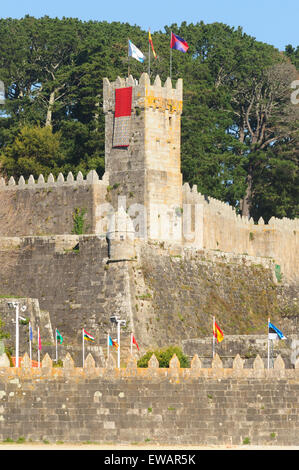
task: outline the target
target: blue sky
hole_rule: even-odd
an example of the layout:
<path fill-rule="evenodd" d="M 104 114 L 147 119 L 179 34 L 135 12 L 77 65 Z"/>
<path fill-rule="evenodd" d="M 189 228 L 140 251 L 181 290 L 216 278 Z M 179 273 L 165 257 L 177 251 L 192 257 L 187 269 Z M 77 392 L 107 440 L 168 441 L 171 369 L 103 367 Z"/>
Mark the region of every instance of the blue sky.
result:
<path fill-rule="evenodd" d="M 246 2 L 239 0 L 114 0 L 110 1 L 106 0 L 51 0 L 46 3 L 39 0 L 15 0 L 10 2 L 1 0 L 1 18 L 20 18 L 27 14 L 37 17 L 47 15 L 51 17 L 75 17 L 83 20 L 110 21 L 128 22 L 133 25 L 135 24 L 146 30 L 150 27 L 152 32 L 159 30 L 164 30 L 164 26 L 173 23 L 179 24 L 183 21 L 190 23 L 196 23 L 202 20 L 206 23 L 222 22 L 234 27 L 242 26 L 245 33 L 254 36 L 257 40 L 269 43 L 283 51 L 286 44 L 299 45 L 299 0 L 251 0 Z"/>

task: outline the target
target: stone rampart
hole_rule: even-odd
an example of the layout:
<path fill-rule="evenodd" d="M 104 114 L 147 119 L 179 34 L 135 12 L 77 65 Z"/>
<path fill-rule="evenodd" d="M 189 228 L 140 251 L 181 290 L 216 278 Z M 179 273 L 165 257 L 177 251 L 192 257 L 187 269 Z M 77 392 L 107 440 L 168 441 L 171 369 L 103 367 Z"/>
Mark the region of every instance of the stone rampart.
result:
<path fill-rule="evenodd" d="M 258 355 L 262 358 L 265 366 L 267 366 L 268 358 L 268 335 L 253 335 L 248 334 L 244 335 L 225 335 L 225 340 L 214 346 L 223 363 L 224 367 L 232 367 L 233 361 L 238 353 L 244 361 L 244 368 L 252 367 L 252 363 Z M 273 340 L 271 344 L 271 352 L 270 357 L 271 363 L 276 357 L 281 356 L 287 368 L 291 368 L 295 365 L 296 361 L 299 356 L 299 334 L 287 334 L 286 340 Z M 196 338 L 183 340 L 183 352 L 192 358 L 195 354 L 199 356 L 204 366 L 209 367 L 212 360 L 212 351 L 213 347 L 212 342 L 212 336 L 203 338 Z M 284 331 L 286 331 L 283 319 L 279 327 Z"/>
<path fill-rule="evenodd" d="M 186 233 L 191 235 L 189 239 L 185 238 L 185 242 L 203 249 L 218 250 L 222 252 L 228 252 L 270 258 L 280 267 L 282 274 L 288 282 L 297 283 L 299 279 L 299 219 L 292 220 L 287 218 L 279 219 L 272 217 L 266 225 L 261 217 L 256 225 L 253 220 L 239 216 L 232 207 L 225 203 L 198 193 L 196 184 L 191 188 L 186 182 L 183 186 L 183 204 L 184 210 L 188 211 L 188 205 L 192 207 L 191 216 L 191 223 Z"/>
<path fill-rule="evenodd" d="M 234 254 L 226 254 L 211 250 L 200 251 L 195 248 L 156 242 L 148 243 L 137 239 L 129 245 L 127 240 L 111 240 L 110 245 L 98 235 L 61 235 L 50 237 L 22 237 L 0 238 L 0 296 L 14 296 L 38 299 L 40 309 L 49 312 L 52 328 L 57 328 L 65 338 L 65 344 L 80 345 L 82 326 L 95 335 L 98 346 L 106 346 L 106 332 L 111 328 L 110 315 L 118 315 L 127 321 L 128 331 L 134 331 L 140 342 L 142 353 L 148 349 L 176 344 L 181 345 L 183 340 L 210 335 L 212 316 L 218 317 L 225 334 L 263 334 L 269 315 L 275 324 L 281 325 L 281 316 L 284 312 L 284 296 L 287 301 L 289 316 L 296 318 L 295 291 L 285 292 L 284 286 L 275 280 L 273 260 Z M 289 334 L 289 328 L 283 332 Z"/>
<path fill-rule="evenodd" d="M 65 338 L 66 343 L 81 344 L 81 335 L 82 327 L 92 330 L 97 339 L 101 337 L 105 344 L 105 333 L 111 327 L 109 319 L 111 314 L 121 314 L 125 318 L 129 320 L 131 313 L 130 293 L 128 285 L 128 271 L 130 262 L 122 261 L 109 264 L 108 251 L 106 240 L 94 235 L 63 235 L 52 237 L 28 237 L 0 238 L 0 295 L 7 297 L 12 296 L 38 298 L 40 308 L 49 312 L 53 329 L 58 328 Z M 111 251 L 115 256 L 115 244 Z"/>
<path fill-rule="evenodd" d="M 21 176 L 17 182 L 12 176 L 6 185 L 4 178 L 0 179 L 0 237 L 15 236 L 34 236 L 68 234 L 74 233 L 74 216 L 77 209 L 84 218 L 84 233 L 95 233 L 97 223 L 96 206 L 104 203 L 108 184 L 107 174 L 101 181 L 96 172 L 92 170 L 88 174 L 85 180 L 81 172 L 76 176 L 76 180 L 71 171 L 66 178 L 60 173 L 56 181 L 51 173 L 45 182 L 44 175 L 40 175 L 36 182 L 31 175 L 27 181 Z"/>
<path fill-rule="evenodd" d="M 148 368 L 139 369 L 132 357 L 125 368 L 117 369 L 111 355 L 104 368 L 97 367 L 91 354 L 86 358 L 84 368 L 76 368 L 70 355 L 65 356 L 63 368 L 52 367 L 52 362 L 48 354 L 44 357 L 40 368 L 31 368 L 29 357 L 25 355 L 20 368 L 1 367 L 0 372 L 0 440 L 24 438 L 31 441 L 68 442 L 132 443 L 183 444 L 236 444 L 249 443 L 259 445 L 298 445 L 298 410 L 299 364 L 293 369 L 286 369 L 281 357 L 276 358 L 273 369 L 265 369 L 260 357 L 256 358 L 251 369 L 244 369 L 242 359 L 237 355 L 232 368 L 224 369 L 220 358 L 216 355 L 210 368 L 203 368 L 198 357 L 194 356 L 189 369 L 182 369 L 176 356 L 172 358 L 169 369 L 159 368 L 155 355 L 151 358 Z"/>

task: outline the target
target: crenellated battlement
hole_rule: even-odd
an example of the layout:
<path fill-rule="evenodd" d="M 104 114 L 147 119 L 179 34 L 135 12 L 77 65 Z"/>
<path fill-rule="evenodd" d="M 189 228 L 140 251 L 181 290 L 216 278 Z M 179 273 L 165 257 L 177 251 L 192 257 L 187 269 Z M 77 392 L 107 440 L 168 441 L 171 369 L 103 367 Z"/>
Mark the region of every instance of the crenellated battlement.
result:
<path fill-rule="evenodd" d="M 124 78 L 118 77 L 114 82 L 110 82 L 107 78 L 104 78 L 103 83 L 103 109 L 104 113 L 113 112 L 115 108 L 115 88 L 132 87 L 132 109 L 137 108 L 150 108 L 163 111 L 167 110 L 171 112 L 181 114 L 183 101 L 183 82 L 181 78 L 177 80 L 175 87 L 173 87 L 169 76 L 163 86 L 160 78 L 158 74 L 152 84 L 149 76 L 147 73 L 143 73 L 138 81 L 131 76 Z"/>
<path fill-rule="evenodd" d="M 13 176 L 10 177 L 7 183 L 3 177 L 0 178 L 0 190 L 21 189 L 35 189 L 53 187 L 57 187 L 75 185 L 86 185 L 97 184 L 107 186 L 108 184 L 108 177 L 106 173 L 101 180 L 95 170 L 91 170 L 85 178 L 80 170 L 75 178 L 72 172 L 69 172 L 65 179 L 64 175 L 60 172 L 56 180 L 51 172 L 46 179 L 41 173 L 36 181 L 33 176 L 34 175 L 30 175 L 27 182 L 23 176 L 20 176 L 17 182 Z"/>
<path fill-rule="evenodd" d="M 62 367 L 53 367 L 50 357 L 45 355 L 40 368 L 31 368 L 29 357 L 25 355 L 19 368 L 0 367 L 0 440 L 18 440 L 22 435 L 27 441 L 38 442 L 42 441 L 82 443 L 87 441 L 100 443 L 139 444 L 146 442 L 157 445 L 232 445 L 248 443 L 263 445 L 298 445 L 298 404 L 295 398 L 298 390 L 299 378 L 298 362 L 295 369 L 286 369 L 280 356 L 275 360 L 274 368 L 266 369 L 261 358 L 257 356 L 251 369 L 243 368 L 243 360 L 237 355 L 231 369 L 223 368 L 221 360 L 216 354 L 211 368 L 203 368 L 198 357 L 194 356 L 190 368 L 181 368 L 177 356 L 172 357 L 169 368 L 159 368 L 157 358 L 152 355 L 147 368 L 138 368 L 132 356 L 125 367 L 118 369 L 111 354 L 105 367 L 97 367 L 92 356 L 87 356 L 83 367 L 75 367 L 70 355 L 65 356 Z"/>
<path fill-rule="evenodd" d="M 279 354 L 274 361 L 273 368 L 267 369 L 262 358 L 258 354 L 253 362 L 251 367 L 244 367 L 245 360 L 238 354 L 234 357 L 232 368 L 225 368 L 219 355 L 216 353 L 211 363 L 211 367 L 203 367 L 200 359 L 197 354 L 192 358 L 189 368 L 181 368 L 178 357 L 174 354 L 169 364 L 169 368 L 160 368 L 158 361 L 154 353 L 149 361 L 147 368 L 138 368 L 136 358 L 132 355 L 128 361 L 126 367 L 117 368 L 115 359 L 112 354 L 107 358 L 105 367 L 97 367 L 91 352 L 85 358 L 83 367 L 75 367 L 74 361 L 68 352 L 64 358 L 62 367 L 53 367 L 53 362 L 48 353 L 44 357 L 40 363 L 40 367 L 32 367 L 30 359 L 27 353 L 20 360 L 20 367 L 18 368 L 9 366 L 9 361 L 5 354 L 1 356 L 0 377 L 4 378 L 14 376 L 30 376 L 34 379 L 46 376 L 53 379 L 64 376 L 80 378 L 84 379 L 90 377 L 115 378 L 138 377 L 151 380 L 155 377 L 163 379 L 179 377 L 183 380 L 194 379 L 198 377 L 215 378 L 225 377 L 254 378 L 279 378 L 288 377 L 299 378 L 299 357 L 295 364 L 295 368 L 290 369 L 286 369 L 284 361 Z"/>
<path fill-rule="evenodd" d="M 221 216 L 241 225 L 250 226 L 257 228 L 261 226 L 286 230 L 299 230 L 299 219 L 289 219 L 285 217 L 281 219 L 272 216 L 267 225 L 261 216 L 256 225 L 252 218 L 243 217 L 236 212 L 235 208 L 224 202 L 209 196 L 205 196 L 199 192 L 198 193 L 197 184 L 190 187 L 189 183 L 184 183 L 183 188 L 183 196 L 185 204 L 202 204 L 209 212 L 215 216 Z"/>

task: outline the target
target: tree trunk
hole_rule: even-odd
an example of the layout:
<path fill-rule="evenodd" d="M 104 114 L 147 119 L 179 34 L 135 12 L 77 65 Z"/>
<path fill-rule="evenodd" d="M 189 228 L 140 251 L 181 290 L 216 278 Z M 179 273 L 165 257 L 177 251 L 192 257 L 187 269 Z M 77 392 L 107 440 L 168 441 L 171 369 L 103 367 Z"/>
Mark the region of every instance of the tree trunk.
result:
<path fill-rule="evenodd" d="M 241 211 L 241 215 L 244 217 L 250 218 L 251 204 L 253 203 L 251 202 L 252 196 L 252 188 L 253 178 L 252 173 L 250 170 L 249 172 L 246 179 L 246 183 L 247 185 L 245 195 L 240 204 Z"/>
<path fill-rule="evenodd" d="M 51 92 L 48 105 L 47 112 L 46 121 L 45 126 L 52 126 L 52 118 L 53 108 L 55 101 L 55 90 Z"/>

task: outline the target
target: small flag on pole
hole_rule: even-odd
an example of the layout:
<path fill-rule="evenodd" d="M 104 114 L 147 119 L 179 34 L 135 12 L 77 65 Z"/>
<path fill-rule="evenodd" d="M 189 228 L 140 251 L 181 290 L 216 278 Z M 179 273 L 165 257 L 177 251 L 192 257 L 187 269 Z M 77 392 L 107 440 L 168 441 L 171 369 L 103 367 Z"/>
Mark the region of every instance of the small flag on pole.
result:
<path fill-rule="evenodd" d="M 29 324 L 29 355 L 31 363 L 32 363 L 32 345 L 33 337 L 33 333 L 30 321 Z"/>
<path fill-rule="evenodd" d="M 59 331 L 56 329 L 56 338 L 59 342 L 61 345 L 63 341 L 63 338 Z"/>
<path fill-rule="evenodd" d="M 58 360 L 58 340 L 61 345 L 63 341 L 63 338 L 59 331 L 56 328 L 56 336 L 55 340 L 56 346 L 56 363 Z"/>
<path fill-rule="evenodd" d="M 189 47 L 189 46 L 185 40 L 177 35 L 171 32 L 171 37 L 170 48 L 173 49 L 178 50 L 182 52 L 186 53 Z"/>
<path fill-rule="evenodd" d="M 129 40 L 128 41 L 128 56 L 134 58 L 140 62 L 143 63 L 145 59 L 145 57 L 141 51 Z"/>
<path fill-rule="evenodd" d="M 113 346 L 117 351 L 118 347 L 119 347 L 117 342 L 113 340 L 112 339 L 109 334 L 109 346 Z"/>
<path fill-rule="evenodd" d="M 149 29 L 149 43 L 150 43 L 154 58 L 157 59 L 157 55 L 154 49 L 153 43 L 150 31 Z"/>
<path fill-rule="evenodd" d="M 274 325 L 269 321 L 268 324 L 268 337 L 273 340 L 277 339 L 281 340 L 286 339 L 286 338 L 280 330 Z"/>
<path fill-rule="evenodd" d="M 38 327 L 38 350 L 41 351 L 42 349 L 41 340 L 40 331 Z"/>
<path fill-rule="evenodd" d="M 84 339 L 88 341 L 93 342 L 95 341 L 95 338 L 91 335 L 84 329 L 83 330 L 83 335 Z"/>
<path fill-rule="evenodd" d="M 131 339 L 133 345 L 134 343 L 139 351 L 139 347 L 137 342 L 133 334 L 132 333 Z"/>
<path fill-rule="evenodd" d="M 216 339 L 217 339 L 217 343 L 221 342 L 223 340 L 224 336 L 223 332 L 222 331 L 216 322 L 217 321 L 214 321 L 213 334 Z"/>

